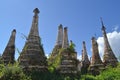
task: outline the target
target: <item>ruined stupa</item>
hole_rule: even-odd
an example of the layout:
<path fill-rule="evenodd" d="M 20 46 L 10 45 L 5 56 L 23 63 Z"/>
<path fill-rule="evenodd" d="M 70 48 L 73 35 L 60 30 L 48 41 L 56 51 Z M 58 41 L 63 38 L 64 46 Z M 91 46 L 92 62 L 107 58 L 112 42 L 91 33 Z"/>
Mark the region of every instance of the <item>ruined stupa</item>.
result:
<path fill-rule="evenodd" d="M 58 69 L 60 73 L 65 74 L 76 74 L 77 72 L 77 53 L 75 51 L 71 51 L 69 48 L 69 43 L 68 38 L 67 27 L 65 27 L 64 30 L 63 39 L 62 48 L 60 52 L 61 58 L 61 62 Z"/>
<path fill-rule="evenodd" d="M 106 28 L 105 27 L 101 18 L 102 27 L 102 31 L 104 40 L 104 49 L 103 62 L 105 66 L 110 65 L 114 67 L 117 66 L 118 61 L 112 50 L 107 37 L 105 29 L 106 31 Z"/>
<path fill-rule="evenodd" d="M 48 60 L 49 60 L 48 64 L 51 65 L 55 63 L 57 62 L 55 62 L 56 58 L 60 56 L 59 53 L 60 49 L 62 48 L 63 36 L 63 27 L 61 23 L 58 27 L 58 31 L 56 43 L 51 54 L 50 55 Z"/>
<path fill-rule="evenodd" d="M 38 18 L 39 9 L 37 8 L 35 8 L 33 12 L 34 12 L 34 14 L 32 24 L 31 29 L 26 42 L 24 47 L 20 55 L 18 60 L 21 66 L 25 69 L 30 70 L 34 70 L 32 69 L 39 71 L 43 71 L 47 70 L 47 63 L 46 59 L 47 59 L 44 52 L 43 47 L 41 43 L 41 39 L 39 35 L 38 24 L 38 20 L 39 16 Z"/>
<path fill-rule="evenodd" d="M 83 45 L 82 54 L 81 67 L 81 73 L 83 73 L 83 74 L 88 72 L 88 68 L 90 64 L 90 63 L 87 52 L 86 48 L 85 41 L 83 41 Z"/>
<path fill-rule="evenodd" d="M 104 66 L 100 57 L 98 48 L 98 44 L 95 38 L 96 37 L 92 37 L 92 55 L 90 65 L 90 71 L 93 75 L 97 75 L 101 72 L 100 71 L 104 69 Z"/>
<path fill-rule="evenodd" d="M 51 54 L 51 56 L 55 56 L 60 52 L 58 51 L 62 48 L 63 36 L 63 27 L 61 23 L 58 27 L 58 33 L 56 43 Z"/>
<path fill-rule="evenodd" d="M 15 40 L 16 34 L 16 30 L 15 29 L 13 30 L 8 43 L 2 55 L 2 60 L 5 65 L 10 64 L 8 63 L 13 64 L 15 61 L 15 57 L 14 59 L 15 53 Z"/>

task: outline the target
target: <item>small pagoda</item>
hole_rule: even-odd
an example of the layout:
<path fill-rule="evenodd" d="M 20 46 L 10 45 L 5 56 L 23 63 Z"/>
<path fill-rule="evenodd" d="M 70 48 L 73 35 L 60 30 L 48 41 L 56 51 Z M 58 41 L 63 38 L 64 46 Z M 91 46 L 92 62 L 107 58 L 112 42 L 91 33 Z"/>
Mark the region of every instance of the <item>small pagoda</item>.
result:
<path fill-rule="evenodd" d="M 43 47 L 43 45 L 41 43 L 41 39 L 39 35 L 38 24 L 38 20 L 39 16 L 38 18 L 39 9 L 37 8 L 35 8 L 33 12 L 34 12 L 34 14 L 32 24 L 31 29 L 26 42 L 24 47 L 20 55 L 18 60 L 20 64 L 21 67 L 22 65 L 22 68 L 29 71 L 33 70 L 42 71 L 47 71 L 47 62 L 46 58 L 47 59 L 44 52 Z"/>
<path fill-rule="evenodd" d="M 86 47 L 85 41 L 83 41 L 83 47 L 82 54 L 81 67 L 81 73 L 84 74 L 88 72 L 88 68 L 90 64 L 90 63 L 87 52 Z"/>
<path fill-rule="evenodd" d="M 56 58 L 59 57 L 59 52 L 62 47 L 63 37 L 63 27 L 61 23 L 58 27 L 58 33 L 56 43 L 51 54 L 50 55 L 48 60 L 50 61 L 48 63 L 49 65 L 54 64 Z"/>
<path fill-rule="evenodd" d="M 76 74 L 77 72 L 77 54 L 73 48 L 70 48 L 69 41 L 68 43 L 68 38 L 67 27 L 65 27 L 64 30 L 63 39 L 62 48 L 60 52 L 61 57 L 61 61 L 59 67 L 57 68 L 60 73 L 63 74 Z M 73 44 L 71 40 L 71 46 Z"/>
<path fill-rule="evenodd" d="M 15 40 L 16 34 L 16 30 L 15 29 L 13 30 L 8 43 L 2 55 L 2 61 L 5 65 L 9 64 L 13 64 L 15 61 L 15 56 L 14 58 L 15 54 Z"/>
<path fill-rule="evenodd" d="M 90 65 L 90 69 L 89 67 L 90 73 L 91 73 L 96 76 L 97 75 L 99 75 L 101 70 L 105 69 L 104 68 L 104 66 L 100 57 L 98 48 L 98 44 L 95 38 L 96 37 L 92 37 L 92 55 Z"/>
<path fill-rule="evenodd" d="M 106 29 L 103 23 L 102 19 L 101 17 L 102 29 L 103 36 L 104 42 L 104 49 L 103 62 L 105 66 L 109 66 L 109 65 L 113 67 L 116 67 L 118 62 L 118 61 L 114 53 L 115 52 L 113 52 L 108 40 L 106 33 Z"/>

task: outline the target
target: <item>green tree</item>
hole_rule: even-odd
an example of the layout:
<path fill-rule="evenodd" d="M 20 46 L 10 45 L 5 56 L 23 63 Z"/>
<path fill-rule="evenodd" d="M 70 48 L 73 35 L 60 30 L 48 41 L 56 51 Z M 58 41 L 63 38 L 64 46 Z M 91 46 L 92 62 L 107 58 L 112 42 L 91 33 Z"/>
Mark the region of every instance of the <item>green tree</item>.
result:
<path fill-rule="evenodd" d="M 71 41 L 73 40 L 70 40 L 70 44 L 68 49 L 72 52 L 75 52 L 75 44 Z"/>
<path fill-rule="evenodd" d="M 15 65 L 10 64 L 6 66 L 5 66 L 2 64 L 0 64 L 0 80 L 31 80 L 31 78 L 24 74 L 23 70 L 17 65 L 19 64 L 13 64 Z"/>

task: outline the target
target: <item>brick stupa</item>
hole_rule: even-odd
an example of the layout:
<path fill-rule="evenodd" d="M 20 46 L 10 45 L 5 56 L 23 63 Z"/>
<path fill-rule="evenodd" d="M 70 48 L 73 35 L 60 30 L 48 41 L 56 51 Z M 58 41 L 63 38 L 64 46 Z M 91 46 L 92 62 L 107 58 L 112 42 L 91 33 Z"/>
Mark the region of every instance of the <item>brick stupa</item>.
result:
<path fill-rule="evenodd" d="M 90 60 L 89 62 L 87 51 L 86 48 L 85 41 L 83 41 L 83 47 L 82 54 L 81 67 L 81 73 L 83 73 L 83 74 L 88 72 L 88 68 L 90 64 Z"/>
<path fill-rule="evenodd" d="M 16 34 L 16 30 L 15 29 L 13 30 L 8 43 L 2 55 L 2 60 L 5 65 L 10 64 L 8 63 L 13 64 L 15 61 L 15 57 L 14 59 L 15 51 L 15 40 Z"/>
<path fill-rule="evenodd" d="M 112 50 L 107 37 L 106 33 L 105 29 L 106 31 L 106 29 L 103 23 L 102 18 L 101 20 L 102 26 L 102 30 L 104 41 L 104 49 L 103 62 L 105 66 L 111 65 L 113 67 L 117 66 L 118 61 L 113 51 Z"/>
<path fill-rule="evenodd" d="M 32 24 L 31 29 L 26 42 L 24 47 L 22 51 L 18 60 L 20 64 L 24 69 L 31 70 L 43 71 L 47 70 L 47 63 L 46 59 L 47 59 L 44 52 L 43 47 L 41 43 L 41 39 L 39 35 L 38 26 L 38 17 L 39 19 L 38 15 L 39 11 L 38 8 L 35 8 L 33 12 L 34 12 L 34 14 Z"/>
<path fill-rule="evenodd" d="M 62 74 L 76 74 L 77 72 L 77 53 L 76 52 L 72 52 L 67 48 L 69 48 L 68 35 L 67 31 L 67 27 L 65 27 L 64 30 L 63 41 L 62 45 L 62 49 L 60 53 L 61 57 L 61 62 L 58 69 L 60 70 L 58 71 Z"/>
<path fill-rule="evenodd" d="M 93 75 L 97 75 L 101 73 L 99 72 L 104 69 L 104 66 L 100 57 L 98 48 L 98 44 L 95 38 L 96 37 L 92 37 L 92 55 L 90 65 L 90 71 Z"/>
<path fill-rule="evenodd" d="M 58 34 L 56 43 L 54 48 L 52 52 L 52 55 L 54 55 L 58 54 L 59 49 L 63 48 L 62 47 L 63 37 L 63 27 L 61 23 L 58 27 Z"/>
<path fill-rule="evenodd" d="M 56 43 L 51 54 L 50 55 L 48 59 L 48 65 L 54 65 L 55 62 L 56 64 L 56 59 L 61 56 L 60 55 L 59 53 L 62 47 L 63 37 L 63 27 L 61 23 L 58 27 L 58 31 Z M 56 67 L 56 66 L 55 65 L 55 67 Z"/>

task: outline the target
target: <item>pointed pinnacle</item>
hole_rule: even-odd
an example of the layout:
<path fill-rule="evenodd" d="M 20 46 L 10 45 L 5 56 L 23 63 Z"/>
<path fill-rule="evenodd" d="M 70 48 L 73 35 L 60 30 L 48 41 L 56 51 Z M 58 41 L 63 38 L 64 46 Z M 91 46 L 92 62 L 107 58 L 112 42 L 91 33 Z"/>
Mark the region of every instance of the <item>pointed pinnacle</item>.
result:
<path fill-rule="evenodd" d="M 102 26 L 102 30 L 106 29 L 104 26 L 104 24 L 102 18 L 103 17 L 100 17 Z"/>
<path fill-rule="evenodd" d="M 58 29 L 59 29 L 63 28 L 62 24 L 60 24 Z"/>
<path fill-rule="evenodd" d="M 64 27 L 64 30 L 67 30 L 67 27 Z"/>
<path fill-rule="evenodd" d="M 91 40 L 95 40 L 95 37 L 92 37 Z"/>
<path fill-rule="evenodd" d="M 15 30 L 14 28 L 12 32 L 16 32 L 16 28 Z"/>
<path fill-rule="evenodd" d="M 85 41 L 83 41 L 83 44 L 85 44 Z"/>
<path fill-rule="evenodd" d="M 40 12 L 38 8 L 36 8 L 32 11 L 36 14 L 38 14 Z"/>
<path fill-rule="evenodd" d="M 103 21 L 101 16 L 100 18 L 102 26 L 104 26 Z"/>

